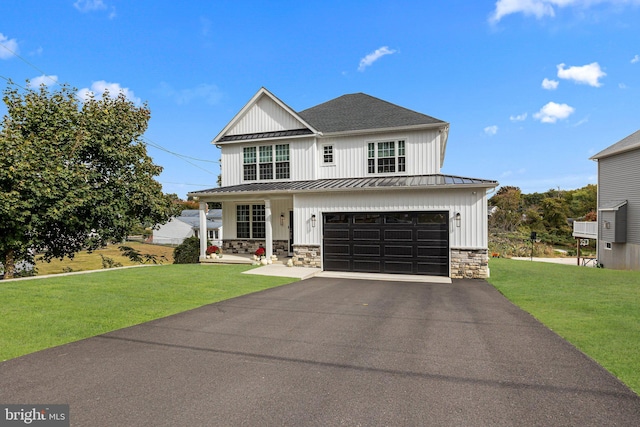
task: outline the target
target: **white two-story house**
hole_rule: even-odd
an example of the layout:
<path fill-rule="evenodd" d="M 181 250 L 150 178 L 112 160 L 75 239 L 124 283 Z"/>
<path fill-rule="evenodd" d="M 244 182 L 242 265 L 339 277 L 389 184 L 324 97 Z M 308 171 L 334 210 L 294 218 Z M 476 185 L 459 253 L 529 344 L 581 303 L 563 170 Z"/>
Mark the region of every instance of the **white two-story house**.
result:
<path fill-rule="evenodd" d="M 300 112 L 295 111 L 262 87 L 211 142 L 221 149 L 222 186 L 190 193 L 201 201 L 201 220 L 208 202 L 223 202 L 223 251 L 230 253 L 252 253 L 262 245 L 268 255 L 291 256 L 295 265 L 318 267 L 328 271 L 370 272 L 482 278 L 488 276 L 487 192 L 498 185 L 497 181 L 441 174 L 449 128 L 448 123 L 362 93 L 345 95 Z M 202 241 L 200 254 L 203 258 L 206 243 Z"/>

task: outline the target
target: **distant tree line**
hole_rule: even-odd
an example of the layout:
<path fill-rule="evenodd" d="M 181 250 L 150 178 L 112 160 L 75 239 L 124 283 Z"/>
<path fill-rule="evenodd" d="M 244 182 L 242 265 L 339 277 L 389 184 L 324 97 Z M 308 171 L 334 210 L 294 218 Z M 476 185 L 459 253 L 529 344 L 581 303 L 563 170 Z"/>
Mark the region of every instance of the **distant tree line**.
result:
<path fill-rule="evenodd" d="M 511 233 L 517 236 L 528 236 L 533 230 L 543 242 L 550 244 L 573 244 L 571 220 L 592 221 L 597 220 L 597 186 L 592 183 L 584 187 L 573 190 L 558 190 L 552 189 L 543 193 L 523 194 L 518 187 L 508 186 L 501 187 L 489 200 L 490 213 L 489 220 L 490 233 L 495 234 Z"/>

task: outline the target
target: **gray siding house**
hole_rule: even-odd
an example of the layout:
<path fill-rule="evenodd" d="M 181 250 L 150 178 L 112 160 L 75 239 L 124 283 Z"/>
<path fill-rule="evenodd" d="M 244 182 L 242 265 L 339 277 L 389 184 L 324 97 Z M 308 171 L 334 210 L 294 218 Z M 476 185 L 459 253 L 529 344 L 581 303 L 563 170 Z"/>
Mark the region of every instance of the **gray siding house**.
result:
<path fill-rule="evenodd" d="M 607 268 L 615 269 L 640 270 L 640 176 L 638 172 L 640 165 L 640 130 L 630 135 L 591 157 L 591 159 L 598 162 L 598 263 Z"/>

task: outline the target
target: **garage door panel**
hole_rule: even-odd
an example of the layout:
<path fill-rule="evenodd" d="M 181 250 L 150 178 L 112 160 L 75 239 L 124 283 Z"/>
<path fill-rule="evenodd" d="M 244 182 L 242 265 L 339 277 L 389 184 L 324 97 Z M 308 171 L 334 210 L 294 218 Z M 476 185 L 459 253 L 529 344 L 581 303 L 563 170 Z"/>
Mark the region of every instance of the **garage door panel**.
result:
<path fill-rule="evenodd" d="M 385 257 L 391 256 L 392 257 L 412 257 L 414 253 L 414 249 L 412 245 L 407 246 L 389 245 L 388 244 L 384 246 L 384 253 Z"/>
<path fill-rule="evenodd" d="M 409 229 L 384 229 L 384 241 L 413 241 L 413 230 Z"/>
<path fill-rule="evenodd" d="M 350 245 L 348 244 L 327 244 L 324 249 L 325 255 L 350 255 Z"/>
<path fill-rule="evenodd" d="M 416 236 L 418 241 L 431 240 L 442 240 L 446 241 L 448 236 L 448 230 L 424 230 L 418 229 L 416 232 Z"/>
<path fill-rule="evenodd" d="M 381 268 L 381 264 L 380 260 L 362 260 L 355 259 L 353 262 L 353 271 L 358 272 L 372 272 L 377 273 L 382 272 Z"/>
<path fill-rule="evenodd" d="M 351 271 L 350 261 L 345 259 L 329 259 L 325 258 L 324 263 L 324 269 L 328 271 Z"/>
<path fill-rule="evenodd" d="M 425 246 L 418 246 L 417 249 L 417 256 L 421 258 L 428 257 L 439 257 L 448 255 L 448 248 L 440 246 L 435 246 L 431 247 Z"/>
<path fill-rule="evenodd" d="M 414 270 L 414 263 L 409 261 L 404 262 L 394 261 L 384 261 L 384 273 L 409 274 L 413 274 Z"/>
<path fill-rule="evenodd" d="M 348 241 L 349 239 L 349 229 L 338 229 L 328 228 L 330 229 L 325 229 L 324 237 L 325 239 L 334 240 L 343 240 Z"/>
<path fill-rule="evenodd" d="M 372 240 L 379 241 L 381 237 L 381 230 L 377 229 L 353 229 L 353 240 Z"/>
<path fill-rule="evenodd" d="M 381 253 L 381 247 L 378 245 L 359 245 L 353 244 L 353 256 L 371 256 L 380 257 Z"/>

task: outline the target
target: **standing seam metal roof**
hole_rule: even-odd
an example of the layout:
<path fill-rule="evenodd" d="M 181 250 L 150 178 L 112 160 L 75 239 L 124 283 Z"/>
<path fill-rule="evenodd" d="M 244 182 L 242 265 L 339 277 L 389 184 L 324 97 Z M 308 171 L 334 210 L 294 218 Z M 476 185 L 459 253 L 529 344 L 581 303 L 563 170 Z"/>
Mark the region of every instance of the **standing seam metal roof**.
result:
<path fill-rule="evenodd" d="M 356 178 L 326 179 L 302 181 L 260 182 L 213 188 L 189 193 L 194 195 L 211 194 L 224 194 L 250 192 L 279 192 L 329 190 L 334 189 L 338 190 L 388 188 L 417 188 L 464 185 L 494 187 L 498 185 L 497 181 L 438 174 L 432 175 L 378 177 Z"/>

